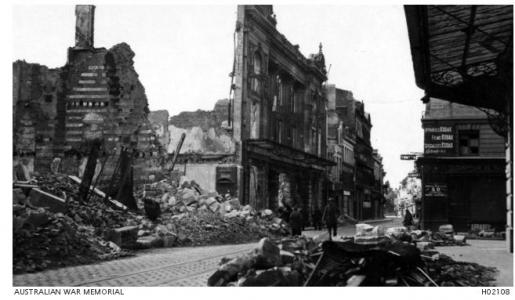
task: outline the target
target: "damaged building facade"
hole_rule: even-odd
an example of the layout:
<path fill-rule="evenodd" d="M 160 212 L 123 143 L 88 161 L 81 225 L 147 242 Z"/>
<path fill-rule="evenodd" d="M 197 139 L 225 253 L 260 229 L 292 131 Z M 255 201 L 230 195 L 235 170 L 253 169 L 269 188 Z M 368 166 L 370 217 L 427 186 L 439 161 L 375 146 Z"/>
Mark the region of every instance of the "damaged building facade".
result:
<path fill-rule="evenodd" d="M 134 53 L 126 43 L 116 45 L 109 49 L 94 47 L 94 15 L 95 7 L 90 5 L 78 5 L 75 10 L 76 18 L 76 35 L 75 46 L 68 49 L 68 58 L 65 67 L 53 69 L 23 61 L 16 61 L 13 65 L 13 132 L 14 162 L 33 172 L 41 174 L 53 170 L 68 174 L 81 176 L 86 164 L 92 140 L 100 140 L 101 144 L 96 169 L 97 176 L 102 172 L 101 181 L 110 179 L 116 167 L 121 148 L 127 148 L 132 153 L 134 177 L 136 181 L 147 181 L 151 173 L 159 171 L 160 157 L 159 142 L 148 118 L 148 103 L 144 89 L 133 66 Z"/>
<path fill-rule="evenodd" d="M 307 58 L 276 29 L 276 21 L 271 5 L 239 5 L 237 14 L 234 68 L 232 74 L 231 99 L 218 101 L 212 111 L 183 112 L 169 119 L 171 139 L 168 152 L 173 153 L 182 133 L 186 134 L 176 168 L 208 190 L 238 198 L 244 204 L 249 204 L 258 209 L 268 208 L 276 210 L 284 206 L 300 206 L 306 215 L 317 206 L 323 206 L 328 196 L 326 186 L 327 171 L 334 163 L 326 158 L 326 103 L 323 85 L 327 78 L 321 45 L 318 53 Z"/>
<path fill-rule="evenodd" d="M 233 92 L 234 96 L 231 107 L 230 125 L 236 148 L 236 158 L 233 172 L 236 173 L 239 198 L 256 208 L 264 208 L 277 209 L 283 206 L 299 206 L 306 214 L 325 202 L 324 182 L 327 169 L 335 163 L 326 159 L 326 101 L 322 84 L 327 80 L 324 57 L 321 44 L 318 53 L 307 58 L 302 55 L 297 46 L 290 43 L 276 28 L 276 19 L 271 5 L 240 5 L 237 12 L 236 39 Z"/>

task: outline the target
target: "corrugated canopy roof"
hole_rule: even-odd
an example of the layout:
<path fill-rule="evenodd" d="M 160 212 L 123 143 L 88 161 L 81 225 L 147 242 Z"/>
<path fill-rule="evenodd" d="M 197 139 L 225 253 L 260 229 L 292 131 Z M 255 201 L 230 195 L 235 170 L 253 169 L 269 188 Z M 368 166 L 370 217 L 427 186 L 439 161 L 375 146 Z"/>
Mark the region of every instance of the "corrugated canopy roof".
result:
<path fill-rule="evenodd" d="M 464 104 L 479 106 L 501 110 L 505 110 L 505 101 L 512 98 L 513 54 L 512 46 L 513 32 L 513 6 L 489 5 L 433 5 L 425 6 L 411 5 L 405 7 L 406 16 L 417 85 L 425 90 L 428 97 L 437 97 Z"/>

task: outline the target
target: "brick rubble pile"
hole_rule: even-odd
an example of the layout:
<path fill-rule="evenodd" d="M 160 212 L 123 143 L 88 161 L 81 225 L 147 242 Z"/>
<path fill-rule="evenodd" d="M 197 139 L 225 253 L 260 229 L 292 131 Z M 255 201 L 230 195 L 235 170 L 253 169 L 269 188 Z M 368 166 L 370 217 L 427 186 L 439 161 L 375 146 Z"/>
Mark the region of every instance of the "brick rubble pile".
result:
<path fill-rule="evenodd" d="M 269 210 L 255 211 L 251 206 L 241 206 L 237 200 L 224 198 L 213 193 L 206 193 L 193 182 L 194 189 L 189 182 L 178 187 L 163 181 L 151 187 L 160 199 L 175 198 L 173 205 L 158 202 L 160 214 L 150 217 L 144 201 L 155 199 L 147 195 L 136 195 L 140 207 L 139 211 L 130 211 L 103 199 L 99 193 L 92 192 L 88 203 L 77 202 L 78 184 L 65 175 L 50 175 L 43 177 L 39 177 L 33 182 L 13 189 L 13 226 L 14 230 L 13 261 L 15 273 L 31 272 L 57 267 L 87 263 L 129 255 L 129 250 L 157 247 L 190 246 L 251 242 L 267 236 L 275 237 L 288 234 L 289 230 L 286 224 Z M 42 194 L 51 200 L 40 203 L 36 200 Z"/>

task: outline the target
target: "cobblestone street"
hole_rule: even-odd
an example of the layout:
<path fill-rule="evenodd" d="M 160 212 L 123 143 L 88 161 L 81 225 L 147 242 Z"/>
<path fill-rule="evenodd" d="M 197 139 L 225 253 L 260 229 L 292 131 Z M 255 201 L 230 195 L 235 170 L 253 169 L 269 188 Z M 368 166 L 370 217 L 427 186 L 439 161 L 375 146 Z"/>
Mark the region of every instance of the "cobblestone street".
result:
<path fill-rule="evenodd" d="M 97 264 L 70 267 L 30 274 L 14 275 L 13 280 L 13 286 L 149 286 L 205 286 L 208 278 L 216 268 L 221 258 L 225 256 L 235 256 L 250 250 L 254 247 L 255 243 L 247 244 L 201 247 L 167 248 L 138 252 L 136 256 Z"/>
<path fill-rule="evenodd" d="M 143 251 L 138 252 L 136 256 L 102 263 L 64 268 L 29 274 L 14 275 L 13 280 L 13 286 L 206 286 L 207 278 L 213 273 L 222 257 L 233 257 L 248 251 L 254 247 L 256 243 L 246 244 L 199 247 L 166 248 Z M 345 226 L 338 229 L 339 235 L 354 235 L 354 226 Z M 398 220 L 383 220 L 376 222 L 386 227 L 398 225 Z M 303 234 L 311 237 L 326 231 L 317 231 L 309 230 Z"/>
<path fill-rule="evenodd" d="M 13 286 L 129 286 L 133 287 L 144 286 L 206 286 L 207 278 L 215 271 L 221 258 L 226 257 L 234 257 L 255 247 L 256 243 L 249 243 L 245 244 L 197 247 L 162 248 L 136 252 L 137 256 L 95 264 L 70 267 L 29 274 L 22 274 L 13 276 Z M 513 276 L 511 268 L 511 255 L 502 248 L 504 241 L 492 241 L 470 240 L 469 246 L 459 247 L 438 247 L 438 251 L 450 255 L 453 259 L 474 262 L 487 266 L 497 267 L 499 271 L 496 282 L 496 286 L 512 286 Z M 380 225 L 386 228 L 400 225 L 400 219 L 366 221 L 373 225 Z M 338 238 L 342 235 L 353 235 L 355 230 L 353 225 L 338 227 Z M 313 237 L 326 231 L 320 231 L 308 230 L 303 232 L 304 236 Z"/>

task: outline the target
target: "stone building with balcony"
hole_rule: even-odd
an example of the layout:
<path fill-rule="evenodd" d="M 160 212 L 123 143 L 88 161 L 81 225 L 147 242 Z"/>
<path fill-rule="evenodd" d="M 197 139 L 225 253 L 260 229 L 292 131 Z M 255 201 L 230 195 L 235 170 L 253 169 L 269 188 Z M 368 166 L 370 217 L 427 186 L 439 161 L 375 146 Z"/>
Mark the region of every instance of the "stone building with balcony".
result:
<path fill-rule="evenodd" d="M 238 196 L 243 202 L 258 208 L 278 209 L 283 206 L 299 206 L 307 216 L 311 210 L 324 204 L 327 196 L 324 187 L 327 168 L 334 164 L 326 158 L 326 101 L 323 84 L 327 79 L 324 57 L 321 44 L 318 53 L 307 57 L 302 54 L 297 46 L 289 42 L 276 28 L 276 19 L 271 5 L 239 5 L 237 11 L 235 61 L 233 76 L 230 122 L 230 127 L 236 148 L 234 170 L 237 178 Z"/>

